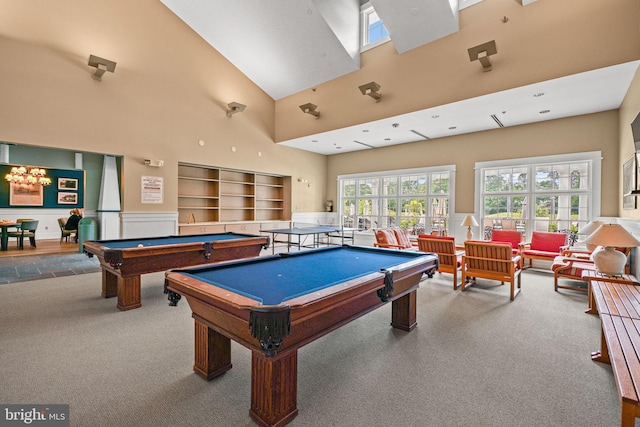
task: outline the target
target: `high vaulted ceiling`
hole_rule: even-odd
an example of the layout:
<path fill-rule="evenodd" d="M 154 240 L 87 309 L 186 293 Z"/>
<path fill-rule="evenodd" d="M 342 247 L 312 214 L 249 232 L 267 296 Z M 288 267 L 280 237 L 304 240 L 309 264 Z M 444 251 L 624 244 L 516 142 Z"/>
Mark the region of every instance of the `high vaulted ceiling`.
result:
<path fill-rule="evenodd" d="M 204 39 L 275 100 L 291 95 L 359 69 L 360 65 L 360 0 L 273 0 L 269 1 L 179 0 L 160 0 Z M 328 155 L 405 143 L 617 109 L 620 105 L 640 62 L 636 61 L 574 75 L 372 122 L 279 142 L 280 144 Z M 399 54 L 458 31 L 458 11 L 484 0 L 370 0 L 388 31 L 395 48 Z M 515 0 L 524 7 L 536 0 Z"/>

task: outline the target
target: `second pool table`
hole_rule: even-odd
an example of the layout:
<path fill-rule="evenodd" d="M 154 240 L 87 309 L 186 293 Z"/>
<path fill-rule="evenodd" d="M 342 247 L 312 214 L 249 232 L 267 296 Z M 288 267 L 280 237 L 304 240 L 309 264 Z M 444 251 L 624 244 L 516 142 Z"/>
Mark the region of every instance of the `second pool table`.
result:
<path fill-rule="evenodd" d="M 263 248 L 269 247 L 269 237 L 227 232 L 212 234 L 156 237 L 112 240 L 84 241 L 83 251 L 90 257 L 97 256 L 102 267 L 102 296 L 106 298 L 118 296 L 117 308 L 121 310 L 135 309 L 141 306 L 141 290 L 140 275 L 187 266 L 211 263 L 258 256 Z"/>
<path fill-rule="evenodd" d="M 410 332 L 416 325 L 416 292 L 424 273 L 432 274 L 438 267 L 438 256 L 433 254 L 354 246 L 331 247 L 171 271 L 166 273 L 165 290 L 169 295 L 170 305 L 176 305 L 182 295 L 187 299 L 195 320 L 195 372 L 206 379 L 211 379 L 231 369 L 231 339 L 250 349 L 252 354 L 251 408 L 249 414 L 260 426 L 283 426 L 297 415 L 297 352 L 299 348 L 392 300 L 391 326 Z"/>

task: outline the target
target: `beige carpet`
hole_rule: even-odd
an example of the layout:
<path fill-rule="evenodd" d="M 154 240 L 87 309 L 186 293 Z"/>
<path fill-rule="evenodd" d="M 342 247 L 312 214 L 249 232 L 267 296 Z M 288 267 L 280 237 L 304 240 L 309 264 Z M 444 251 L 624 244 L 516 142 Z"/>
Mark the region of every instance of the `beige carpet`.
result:
<path fill-rule="evenodd" d="M 464 293 L 452 291 L 450 276 L 444 275 L 423 282 L 418 293 L 418 327 L 409 333 L 391 329 L 389 304 L 302 348 L 299 353 L 298 414 L 290 426 L 619 426 L 620 407 L 610 367 L 590 361 L 590 352 L 599 348 L 600 326 L 598 317 L 585 314 L 586 294 L 572 291 L 554 293 L 551 275 L 527 271 L 523 275 L 523 290 L 514 303 L 508 301 L 508 287 L 484 280 Z M 163 272 L 143 276 L 142 308 L 119 313 L 115 299 L 100 298 L 100 272 L 83 275 L 0 285 L 0 403 L 69 403 L 72 426 L 254 426 L 248 415 L 250 400 L 250 351 L 233 343 L 233 369 L 209 383 L 193 373 L 193 323 L 188 305 L 183 299 L 178 307 L 169 307 L 163 292 Z"/>

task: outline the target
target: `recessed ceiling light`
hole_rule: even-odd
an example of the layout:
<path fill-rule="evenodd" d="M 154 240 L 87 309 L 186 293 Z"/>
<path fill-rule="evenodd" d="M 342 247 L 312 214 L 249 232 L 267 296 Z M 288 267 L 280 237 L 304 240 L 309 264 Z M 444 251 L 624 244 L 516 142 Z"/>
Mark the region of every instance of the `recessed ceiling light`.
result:
<path fill-rule="evenodd" d="M 538 92 L 540 93 L 536 93 L 532 96 L 535 97 L 540 97 L 545 95 L 545 93 L 543 92 Z"/>
<path fill-rule="evenodd" d="M 542 110 L 538 113 L 542 114 L 545 114 L 550 112 L 551 111 L 547 109 L 546 110 Z"/>

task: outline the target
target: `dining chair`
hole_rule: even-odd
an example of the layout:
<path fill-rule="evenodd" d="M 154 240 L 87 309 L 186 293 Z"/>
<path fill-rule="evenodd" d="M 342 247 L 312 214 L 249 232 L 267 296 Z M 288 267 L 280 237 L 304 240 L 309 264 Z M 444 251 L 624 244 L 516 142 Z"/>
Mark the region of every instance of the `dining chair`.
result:
<path fill-rule="evenodd" d="M 18 245 L 20 249 L 24 249 L 24 239 L 29 238 L 31 246 L 35 248 L 36 244 L 35 234 L 38 226 L 39 220 L 23 220 L 20 224 L 17 231 L 13 231 L 8 233 L 8 237 L 16 237 L 18 241 Z"/>

